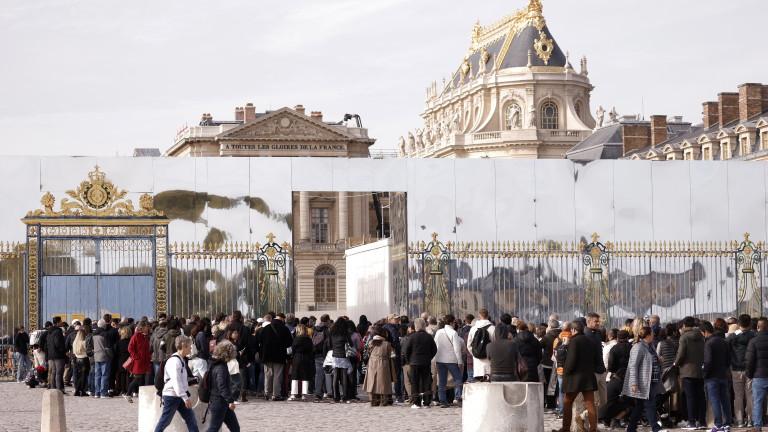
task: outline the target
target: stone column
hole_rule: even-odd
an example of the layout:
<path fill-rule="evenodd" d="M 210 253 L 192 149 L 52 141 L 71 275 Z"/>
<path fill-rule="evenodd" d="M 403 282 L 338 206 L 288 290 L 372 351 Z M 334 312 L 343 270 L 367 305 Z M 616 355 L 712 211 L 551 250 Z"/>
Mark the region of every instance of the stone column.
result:
<path fill-rule="evenodd" d="M 300 233 L 299 237 L 300 241 L 309 241 L 310 237 L 310 214 L 309 193 L 305 191 L 299 192 L 299 215 Z"/>
<path fill-rule="evenodd" d="M 346 192 L 338 192 L 338 200 L 337 198 L 338 210 L 338 240 L 345 241 L 348 236 L 348 226 L 349 222 L 348 211 L 348 200 Z"/>

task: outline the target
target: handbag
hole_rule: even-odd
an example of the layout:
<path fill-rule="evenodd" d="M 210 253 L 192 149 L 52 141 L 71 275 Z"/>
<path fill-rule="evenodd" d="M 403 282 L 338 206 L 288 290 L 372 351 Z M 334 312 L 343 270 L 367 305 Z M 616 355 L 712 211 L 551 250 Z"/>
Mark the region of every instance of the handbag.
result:
<path fill-rule="evenodd" d="M 357 349 L 353 347 L 351 343 L 345 343 L 345 354 L 347 358 L 352 359 L 357 359 Z"/>
<path fill-rule="evenodd" d="M 131 366 L 133 362 L 133 358 L 132 357 L 128 357 L 126 361 L 122 364 L 123 369 L 127 369 L 126 370 Z"/>
<path fill-rule="evenodd" d="M 666 393 L 675 392 L 679 392 L 679 367 L 674 365 L 673 365 L 663 371 L 661 379 L 664 389 Z"/>

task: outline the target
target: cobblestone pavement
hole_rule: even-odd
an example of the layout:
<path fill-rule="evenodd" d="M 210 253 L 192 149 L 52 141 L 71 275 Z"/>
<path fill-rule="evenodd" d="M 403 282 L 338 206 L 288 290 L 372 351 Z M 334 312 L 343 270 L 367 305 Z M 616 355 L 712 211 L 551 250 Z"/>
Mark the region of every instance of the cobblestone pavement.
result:
<path fill-rule="evenodd" d="M 373 408 L 366 403 L 340 404 L 302 402 L 269 402 L 254 399 L 239 406 L 236 411 L 243 432 L 264 431 L 274 432 L 289 431 L 335 432 L 386 431 L 408 432 L 413 431 L 452 432 L 461 431 L 461 413 L 459 408 L 443 409 L 436 408 L 415 410 L 405 405 Z M 102 399 L 80 398 L 69 395 L 65 397 L 68 429 L 75 432 L 92 432 L 97 431 L 124 432 L 137 431 L 138 403 L 130 404 L 121 398 Z M 39 431 L 42 389 L 29 389 L 25 384 L 12 383 L 0 383 L 0 432 L 14 432 Z M 549 415 L 545 415 L 545 432 L 559 428 L 560 421 Z M 648 427 L 639 430 L 649 431 Z"/>

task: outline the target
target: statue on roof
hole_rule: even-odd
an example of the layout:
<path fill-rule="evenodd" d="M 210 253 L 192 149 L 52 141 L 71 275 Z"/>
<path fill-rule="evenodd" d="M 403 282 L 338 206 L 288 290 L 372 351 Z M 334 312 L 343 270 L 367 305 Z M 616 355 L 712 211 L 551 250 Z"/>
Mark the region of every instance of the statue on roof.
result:
<path fill-rule="evenodd" d="M 402 136 L 400 136 L 398 141 L 398 145 L 399 153 L 401 156 L 406 154 L 406 150 L 405 146 L 406 146 L 405 138 Z"/>
<path fill-rule="evenodd" d="M 603 125 L 605 112 L 604 108 L 600 105 L 597 110 L 596 112 L 597 122 L 597 128 L 601 128 Z"/>
<path fill-rule="evenodd" d="M 612 125 L 618 123 L 619 120 L 618 119 L 619 115 L 614 106 L 610 112 L 609 113 L 609 117 Z"/>
<path fill-rule="evenodd" d="M 415 145 L 415 139 L 413 133 L 409 131 L 407 137 L 408 135 L 407 142 L 407 149 L 408 153 L 414 152 L 416 150 Z"/>

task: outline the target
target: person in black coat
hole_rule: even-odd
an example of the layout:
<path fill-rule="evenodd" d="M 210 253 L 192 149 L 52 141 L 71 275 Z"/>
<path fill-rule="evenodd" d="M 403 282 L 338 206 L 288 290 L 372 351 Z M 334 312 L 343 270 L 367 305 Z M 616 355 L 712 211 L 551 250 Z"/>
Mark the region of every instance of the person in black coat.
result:
<path fill-rule="evenodd" d="M 290 332 L 286 326 L 284 320 L 286 316 L 280 313 L 267 325 L 259 332 L 260 342 L 260 355 L 263 364 L 265 377 L 265 396 L 268 400 L 272 395 L 272 400 L 277 401 L 284 400 L 282 396 L 283 375 L 287 357 L 287 350 L 292 344 L 292 338 Z"/>
<path fill-rule="evenodd" d="M 303 324 L 299 324 L 296 328 L 295 335 L 291 349 L 292 361 L 290 372 L 291 378 L 291 395 L 289 400 L 293 401 L 301 396 L 301 400 L 306 400 L 309 393 L 309 383 L 314 379 L 315 369 L 312 341 L 308 335 L 307 327 Z"/>
<path fill-rule="evenodd" d="M 631 405 L 628 400 L 621 396 L 623 388 L 624 380 L 628 365 L 632 346 L 629 342 L 629 333 L 625 330 L 620 330 L 617 335 L 617 342 L 611 349 L 608 356 L 608 362 L 607 369 L 610 374 L 610 380 L 607 384 L 607 401 L 599 407 L 599 418 L 610 426 L 617 427 L 620 420 L 624 418 L 629 412 Z"/>
<path fill-rule="evenodd" d="M 426 323 L 423 319 L 419 318 L 414 321 L 415 333 L 409 336 L 409 340 L 404 352 L 404 357 L 407 363 L 410 367 L 412 391 L 412 404 L 417 407 L 422 406 L 428 407 L 431 402 L 432 394 L 431 390 L 432 386 L 431 364 L 432 358 L 437 354 L 437 347 L 433 337 L 426 332 Z"/>
<path fill-rule="evenodd" d="M 208 432 L 218 432 L 221 428 L 224 423 L 231 432 L 240 432 L 238 419 L 235 414 L 235 395 L 231 391 L 230 377 L 227 363 L 237 357 L 237 350 L 234 344 L 225 340 L 216 345 L 212 354 L 213 363 L 209 372 L 209 378 L 210 398 L 208 410 L 209 420 Z"/>
<path fill-rule="evenodd" d="M 723 334 L 719 330 L 715 330 L 712 324 L 707 321 L 703 321 L 700 326 L 705 338 L 703 372 L 708 399 L 713 413 L 715 426 L 720 430 L 725 426 L 730 426 L 732 422 L 729 371 L 731 356 L 731 349 Z"/>
<path fill-rule="evenodd" d="M 597 389 L 596 370 L 596 359 L 602 363 L 601 355 L 594 341 L 584 335 L 584 323 L 578 319 L 571 323 L 571 331 L 572 335 L 568 343 L 568 350 L 563 373 L 564 410 L 562 427 L 559 431 L 566 432 L 571 431 L 572 413 L 572 408 L 575 398 L 582 393 L 585 407 L 588 413 L 589 427 L 590 432 L 597 432 L 597 415 L 595 406 L 594 393 Z"/>
<path fill-rule="evenodd" d="M 513 340 L 516 337 L 510 332 L 511 327 L 502 324 L 495 327 L 494 334 L 494 341 L 488 344 L 486 350 L 487 358 L 490 362 L 490 382 L 516 382 L 521 380 L 518 365 L 518 359 L 520 359 L 519 347 L 519 343 Z"/>
<path fill-rule="evenodd" d="M 62 328 L 64 324 L 59 316 L 53 318 L 53 325 L 47 333 L 46 340 L 46 358 L 48 363 L 49 383 L 49 389 L 58 389 L 64 393 L 64 385 L 63 378 L 66 359 L 66 352 L 65 339 Z"/>
<path fill-rule="evenodd" d="M 527 324 L 519 319 L 517 326 L 517 333 L 514 340 L 518 347 L 518 351 L 525 362 L 527 367 L 527 373 L 525 377 L 521 377 L 521 381 L 530 382 L 540 382 L 538 371 L 538 366 L 541 362 L 542 358 L 542 345 L 530 331 Z"/>
<path fill-rule="evenodd" d="M 764 318 L 760 318 L 757 323 L 757 335 L 751 339 L 748 345 L 746 355 L 746 375 L 752 380 L 753 408 L 752 419 L 755 430 L 759 431 L 763 424 L 762 410 L 764 401 L 768 392 L 768 319 Z"/>

